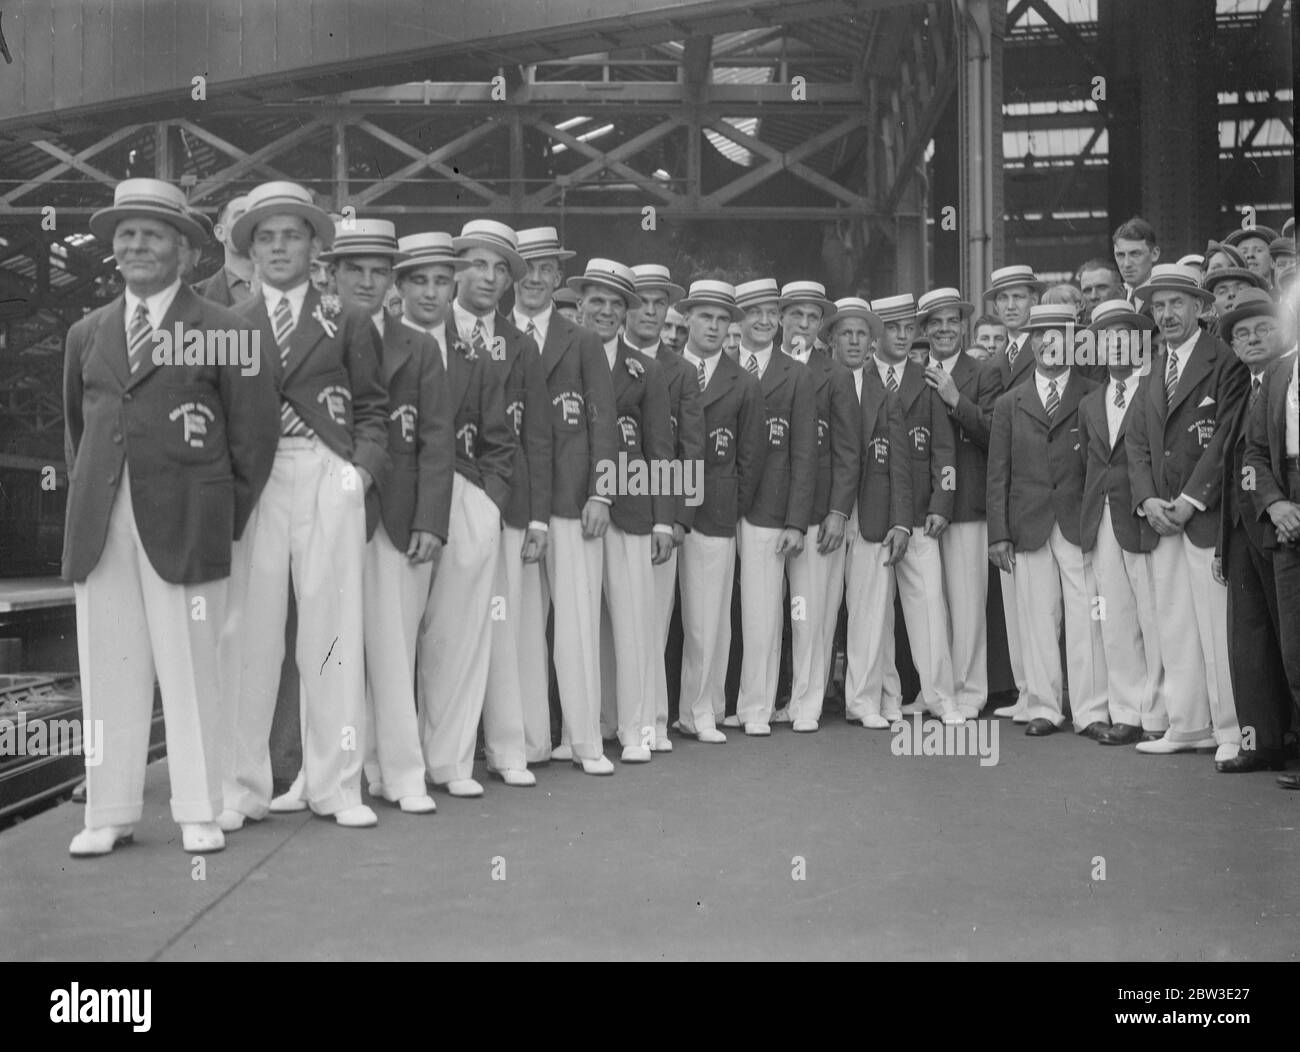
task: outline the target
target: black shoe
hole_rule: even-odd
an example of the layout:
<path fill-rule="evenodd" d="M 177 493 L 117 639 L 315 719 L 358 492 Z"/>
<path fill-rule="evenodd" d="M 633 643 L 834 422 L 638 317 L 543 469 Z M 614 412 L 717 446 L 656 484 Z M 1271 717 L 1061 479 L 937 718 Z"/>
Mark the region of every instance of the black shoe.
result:
<path fill-rule="evenodd" d="M 1096 737 L 1098 743 L 1104 745 L 1120 746 L 1134 744 L 1141 740 L 1145 740 L 1142 728 L 1136 725 L 1121 724 L 1113 725 Z"/>
<path fill-rule="evenodd" d="M 1087 737 L 1095 741 L 1101 741 L 1104 735 L 1108 733 L 1110 729 L 1110 725 L 1100 721 L 1095 721 L 1082 730 L 1078 732 L 1081 736 Z"/>
<path fill-rule="evenodd" d="M 1277 784 L 1284 789 L 1300 790 L 1300 773 L 1288 773 L 1277 776 L 1276 780 Z"/>
<path fill-rule="evenodd" d="M 1042 718 L 1034 718 L 1029 721 L 1026 727 L 1025 734 L 1028 736 L 1045 736 L 1053 734 L 1057 732 L 1059 728 L 1049 720 Z"/>
<path fill-rule="evenodd" d="M 1266 770 L 1275 771 L 1285 770 L 1285 758 L 1280 750 L 1258 750 L 1240 751 L 1235 758 L 1215 763 L 1216 770 L 1220 773 L 1249 773 Z"/>

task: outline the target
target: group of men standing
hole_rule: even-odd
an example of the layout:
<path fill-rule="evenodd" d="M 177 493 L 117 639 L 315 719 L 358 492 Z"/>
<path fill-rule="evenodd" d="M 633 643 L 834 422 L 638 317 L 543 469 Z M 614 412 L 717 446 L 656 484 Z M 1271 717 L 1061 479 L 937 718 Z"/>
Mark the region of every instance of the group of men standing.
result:
<path fill-rule="evenodd" d="M 815 733 L 822 718 L 838 616 L 847 610 L 846 716 L 878 729 L 915 710 L 956 725 L 979 716 L 988 698 L 985 604 L 990 563 L 999 571 L 1017 699 L 1002 714 L 1042 737 L 1065 726 L 1066 680 L 1074 729 L 1101 742 L 1160 754 L 1214 746 L 1222 770 L 1280 769 L 1299 681 L 1295 617 L 1300 529 L 1295 442 L 1295 354 L 1271 366 L 1292 341 L 1271 296 L 1238 291 L 1218 323 L 1232 350 L 1199 324 L 1214 295 L 1188 265 L 1155 266 L 1129 294 L 1094 304 L 1088 333 L 1160 331 L 1162 348 L 1151 363 L 1124 354 L 1074 360 L 1076 313 L 1037 300 L 1043 284 L 1023 265 L 994 271 L 986 294 L 1008 340 L 987 362 L 965 352 L 975 307 L 955 289 L 832 302 L 817 281 L 674 282 L 666 267 L 596 258 L 565 281 L 566 250 L 550 226 L 516 231 L 492 219 L 399 238 L 386 220 L 334 220 L 296 183 L 267 182 L 224 209 L 215 230 L 227 247 L 225 266 L 194 292 L 181 277 L 204 233 L 177 189 L 156 180 L 126 180 L 90 227 L 113 247 L 127 290 L 69 331 L 65 385 L 70 488 L 64 574 L 75 582 L 85 717 L 105 720 L 104 762 L 88 770 L 86 827 L 70 845 L 74 856 L 109 853 L 139 821 L 154 675 L 166 710 L 173 811 L 187 852 L 220 850 L 226 835 L 275 811 L 312 810 L 350 828 L 377 823 L 360 787 L 412 814 L 436 810 L 429 782 L 460 798 L 484 792 L 472 775 L 480 723 L 487 770 L 510 787 L 536 784 L 528 765 L 567 758 L 593 776 L 614 773 L 603 743 L 616 740 L 628 765 L 671 750 L 665 646 L 677 602 L 684 634 L 676 731 L 718 745 L 728 725 L 760 738 L 778 721 Z M 269 744 L 291 592 L 296 605 L 303 769 L 289 792 L 273 797 Z M 724 706 L 734 582 L 740 582 L 742 650 L 735 716 Z M 897 592 L 921 689 L 906 705 L 893 649 Z M 215 331 L 252 333 L 265 353 L 252 370 L 214 350 Z M 155 333 L 195 331 L 208 353 L 159 362 Z M 1277 673 L 1248 725 L 1236 686 L 1266 666 Z M 785 613 L 793 626 L 791 697 L 777 698 Z M 547 686 L 554 665 L 562 729 L 554 743 Z M 329 265 L 337 292 L 322 293 L 310 278 Z"/>

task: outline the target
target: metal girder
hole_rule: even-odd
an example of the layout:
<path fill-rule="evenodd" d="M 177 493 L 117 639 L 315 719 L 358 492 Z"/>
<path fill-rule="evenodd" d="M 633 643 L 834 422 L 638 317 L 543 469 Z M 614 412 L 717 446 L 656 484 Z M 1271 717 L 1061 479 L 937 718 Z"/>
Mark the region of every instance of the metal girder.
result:
<path fill-rule="evenodd" d="M 509 200 L 483 184 L 447 166 L 444 161 L 456 156 L 461 150 L 504 126 L 496 122 L 485 124 L 471 130 L 432 151 L 423 151 L 368 120 L 358 120 L 355 126 L 377 140 L 412 158 L 413 162 L 353 196 L 352 204 L 368 204 L 426 168 L 430 168 L 478 195 L 491 207 L 509 209 Z"/>
<path fill-rule="evenodd" d="M 662 139 L 687 123 L 687 119 L 681 116 L 671 116 L 606 153 L 594 151 L 592 160 L 574 171 L 566 174 L 563 179 L 525 198 L 523 204 L 523 211 L 536 210 L 560 194 L 561 190 L 580 183 L 607 170 L 618 171 L 618 164 L 633 157 L 648 146 Z M 681 204 L 680 196 L 658 185 L 651 178 L 650 182 L 661 198 L 671 204 Z M 539 122 L 522 122 L 544 131 Z"/>
<path fill-rule="evenodd" d="M 112 132 L 58 164 L 0 197 L 0 213 L 19 198 L 43 186 L 47 185 L 71 169 L 83 164 L 88 158 L 96 155 L 138 132 L 142 126 L 131 125 Z M 98 173 L 95 178 L 100 178 L 104 173 Z"/>

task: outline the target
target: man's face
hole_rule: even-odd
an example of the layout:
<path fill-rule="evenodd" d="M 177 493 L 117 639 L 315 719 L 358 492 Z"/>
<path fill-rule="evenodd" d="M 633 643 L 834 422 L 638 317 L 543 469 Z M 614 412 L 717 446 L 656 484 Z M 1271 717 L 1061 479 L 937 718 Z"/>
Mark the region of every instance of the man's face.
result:
<path fill-rule="evenodd" d="M 1058 375 L 1068 367 L 1068 359 L 1064 352 L 1068 344 L 1066 331 L 1062 329 L 1038 329 L 1031 332 L 1030 345 L 1039 371 L 1048 376 Z"/>
<path fill-rule="evenodd" d="M 1242 319 L 1233 325 L 1231 335 L 1231 345 L 1238 358 L 1256 373 L 1282 354 L 1285 350 L 1282 332 L 1276 319 L 1270 316 L 1256 316 Z"/>
<path fill-rule="evenodd" d="M 321 294 L 334 294 L 337 290 L 337 284 L 335 278 L 335 268 L 333 263 L 317 259 L 313 259 L 310 266 L 309 279 L 313 287 Z"/>
<path fill-rule="evenodd" d="M 884 326 L 884 334 L 877 353 L 885 360 L 895 364 L 901 362 L 908 356 L 918 332 L 917 320 L 913 317 L 903 320 L 886 322 Z"/>
<path fill-rule="evenodd" d="M 1231 267 L 1237 266 L 1237 263 L 1225 253 L 1220 250 L 1215 250 L 1206 261 L 1205 274 L 1208 274 L 1216 270 Z"/>
<path fill-rule="evenodd" d="M 1080 275 L 1081 291 L 1087 302 L 1089 315 L 1101 303 L 1108 300 L 1124 298 L 1124 291 L 1118 275 L 1110 269 L 1083 270 Z"/>
<path fill-rule="evenodd" d="M 780 326 L 780 313 L 776 300 L 764 303 L 760 303 L 746 309 L 740 324 L 742 343 L 745 347 L 760 348 L 772 344 Z"/>
<path fill-rule="evenodd" d="M 226 252 L 244 259 L 249 259 L 249 254 L 236 249 L 232 237 L 233 226 L 237 221 L 247 210 L 245 201 L 229 203 L 219 218 L 219 222 L 214 225 L 214 235 L 216 239 L 224 248 Z"/>
<path fill-rule="evenodd" d="M 130 290 L 143 298 L 168 287 L 178 278 L 182 264 L 189 253 L 188 241 L 178 230 L 162 220 L 149 218 L 128 218 L 117 223 L 113 239 L 113 250 L 116 264 Z"/>
<path fill-rule="evenodd" d="M 442 324 L 449 316 L 456 286 L 454 267 L 444 264 L 431 264 L 426 266 L 402 271 L 398 279 L 398 289 L 401 294 L 403 314 L 415 325 L 427 328 Z"/>
<path fill-rule="evenodd" d="M 272 215 L 258 222 L 253 230 L 250 254 L 257 266 L 262 282 L 275 289 L 283 290 L 292 289 L 308 279 L 312 269 L 312 261 L 321 251 L 320 244 L 306 220 L 297 215 Z"/>
<path fill-rule="evenodd" d="M 640 346 L 649 346 L 661 338 L 668 309 L 668 296 L 665 291 L 658 289 L 650 289 L 639 293 L 642 302 L 639 309 L 629 312 L 627 320 L 627 327 Z"/>
<path fill-rule="evenodd" d="M 660 340 L 664 347 L 672 352 L 680 354 L 685 344 L 688 334 L 688 325 L 685 319 L 674 311 L 666 317 L 660 333 Z"/>
<path fill-rule="evenodd" d="M 850 317 L 835 321 L 830 336 L 832 353 L 837 361 L 851 369 L 862 368 L 867 358 L 875 349 L 875 342 L 872 336 L 870 326 L 866 320 L 856 317 Z"/>
<path fill-rule="evenodd" d="M 1017 333 L 1028 320 L 1031 306 L 1037 303 L 1038 295 L 1027 286 L 1020 285 L 1006 288 L 999 291 L 994 297 L 994 312 L 1003 323 L 1009 333 Z"/>
<path fill-rule="evenodd" d="M 1152 315 L 1168 347 L 1176 347 L 1187 340 L 1197 328 L 1197 319 L 1201 311 L 1202 300 L 1189 294 L 1175 291 L 1158 291 L 1153 294 L 1151 302 Z"/>
<path fill-rule="evenodd" d="M 723 343 L 723 351 L 734 360 L 738 358 L 742 340 L 742 325 L 738 322 L 729 322 L 727 328 Z"/>
<path fill-rule="evenodd" d="M 788 350 L 799 351 L 812 349 L 823 318 L 823 310 L 819 305 L 812 303 L 795 303 L 786 308 L 781 317 L 782 335 L 782 343 Z"/>
<path fill-rule="evenodd" d="M 393 278 L 392 259 L 384 256 L 363 256 L 359 257 L 344 257 L 337 262 L 335 272 L 338 292 L 345 306 L 358 308 L 372 315 L 381 308 Z"/>
<path fill-rule="evenodd" d="M 1272 259 L 1273 286 L 1280 288 L 1292 280 L 1296 270 L 1296 256 L 1284 254 Z"/>
<path fill-rule="evenodd" d="M 946 307 L 935 311 L 927 318 L 925 330 L 930 342 L 930 355 L 937 360 L 947 360 L 959 352 L 961 348 L 962 320 L 960 309 L 953 307 Z"/>
<path fill-rule="evenodd" d="M 1097 345 L 1099 361 L 1107 365 L 1110 377 L 1122 380 L 1131 374 L 1144 351 L 1141 343 L 1142 333 L 1135 329 L 1131 329 L 1123 322 L 1117 322 L 1105 327 L 1097 333 Z"/>
<path fill-rule="evenodd" d="M 1238 293 L 1251 286 L 1248 282 L 1237 278 L 1230 279 L 1226 278 L 1214 283 L 1213 290 L 1216 311 L 1221 316 L 1233 307 Z"/>
<path fill-rule="evenodd" d="M 987 358 L 996 353 L 1004 351 L 1008 342 L 1007 331 L 1005 326 L 985 324 L 978 327 L 975 336 L 975 346 L 984 352 L 984 357 Z"/>
<path fill-rule="evenodd" d="M 486 247 L 473 247 L 460 253 L 461 258 L 469 260 L 471 266 L 459 273 L 458 280 L 458 297 L 461 304 L 468 311 L 481 316 L 495 309 L 506 289 L 510 287 L 511 274 L 508 262 L 501 253 Z"/>
<path fill-rule="evenodd" d="M 701 358 L 711 357 L 717 354 L 721 348 L 732 316 L 725 308 L 713 306 L 701 306 L 692 309 L 687 317 L 687 342 L 694 353 Z"/>
<path fill-rule="evenodd" d="M 552 301 L 552 297 L 561 284 L 562 274 L 558 259 L 553 257 L 528 260 L 528 272 L 521 281 L 515 284 L 515 297 L 516 307 L 523 313 L 531 315 L 542 312 Z"/>
<path fill-rule="evenodd" d="M 607 342 L 616 336 L 628 313 L 628 305 L 620 293 L 596 284 L 589 284 L 581 288 L 579 306 L 580 324 L 592 329 L 598 334 L 603 342 Z"/>
<path fill-rule="evenodd" d="M 1246 237 L 1235 246 L 1244 259 L 1246 268 L 1261 276 L 1267 280 L 1271 279 L 1271 257 L 1267 242 L 1261 238 L 1255 237 Z"/>
<path fill-rule="evenodd" d="M 1143 240 L 1117 239 L 1113 245 L 1114 257 L 1122 278 L 1130 287 L 1136 288 L 1145 282 L 1149 276 L 1152 268 L 1159 257 L 1159 248 L 1148 244 Z"/>

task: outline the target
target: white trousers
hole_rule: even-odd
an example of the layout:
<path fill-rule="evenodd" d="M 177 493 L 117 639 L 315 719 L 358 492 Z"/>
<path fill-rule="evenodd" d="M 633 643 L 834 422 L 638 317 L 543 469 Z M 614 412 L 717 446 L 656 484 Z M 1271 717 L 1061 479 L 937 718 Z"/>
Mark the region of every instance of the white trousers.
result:
<path fill-rule="evenodd" d="M 1059 640 L 1063 619 L 1072 716 L 1076 731 L 1096 722 L 1108 722 L 1106 690 L 1107 670 L 1099 619 L 1093 618 L 1093 598 L 1096 594 L 1090 559 L 1078 546 L 1067 541 L 1056 524 L 1045 544 L 1036 550 L 1015 552 L 1015 578 L 1022 648 L 1029 700 L 1027 718 L 1044 718 L 1060 728 L 1064 723 L 1062 677 Z"/>
<path fill-rule="evenodd" d="M 987 525 L 985 521 L 952 522 L 939 537 L 943 568 L 945 597 L 951 621 L 950 648 L 954 687 L 954 698 L 958 708 L 969 718 L 978 715 L 988 698 L 986 603 L 989 568 L 987 545 Z"/>
<path fill-rule="evenodd" d="M 163 703 L 173 819 L 179 823 L 213 822 L 221 808 L 221 743 L 218 644 L 227 596 L 226 579 L 190 586 L 165 582 L 152 567 L 139 536 L 131 500 L 128 469 L 124 466 L 100 559 L 85 581 L 74 584 L 83 717 L 95 738 L 80 743 L 86 759 L 86 828 L 132 824 L 140 821 L 156 675 Z"/>
<path fill-rule="evenodd" d="M 737 524 L 737 546 L 739 551 L 743 650 L 737 702 L 737 715 L 742 724 L 769 724 L 774 711 L 782 640 L 784 578 L 787 556 L 776 554 L 776 546 L 782 529 L 756 526 L 743 517 Z"/>
<path fill-rule="evenodd" d="M 1098 594 L 1104 602 L 1100 625 L 1106 655 L 1109 714 L 1112 723 L 1140 726 L 1147 730 L 1164 732 L 1168 724 L 1161 687 L 1162 677 L 1158 627 L 1155 618 L 1155 597 L 1149 554 L 1124 552 L 1115 537 L 1109 503 L 1104 506 L 1092 560 Z"/>
<path fill-rule="evenodd" d="M 495 567 L 494 604 L 500 598 L 504 607 L 493 614 L 491 622 L 491 648 L 483 713 L 486 762 L 495 770 L 523 770 L 528 762 L 545 762 L 551 758 L 551 736 L 541 562 L 524 564 L 521 554 L 527 531 L 503 524 Z"/>
<path fill-rule="evenodd" d="M 576 759 L 596 759 L 604 754 L 600 728 L 600 608 L 603 574 L 603 541 L 583 538 L 581 520 L 552 517 L 549 524 L 544 599 L 554 606 L 554 633 L 553 656 L 567 740 Z"/>
<path fill-rule="evenodd" d="M 820 720 L 832 657 L 834 636 L 844 585 L 845 543 L 825 556 L 816 549 L 820 524 L 815 524 L 806 531 L 803 553 L 785 564 L 790 589 L 792 640 L 792 684 L 790 706 L 791 720 Z"/>
<path fill-rule="evenodd" d="M 363 578 L 367 727 L 366 779 L 371 785 L 382 784 L 384 797 L 392 801 L 425 793 L 425 766 L 421 748 L 415 693 L 416 649 L 420 622 L 428 601 L 434 567 L 433 562 L 413 563 L 393 545 L 381 521 L 366 548 Z"/>
<path fill-rule="evenodd" d="M 996 571 L 1001 591 L 1008 652 L 1008 659 L 1017 693 L 1016 706 L 1022 711 L 1028 706 L 1028 693 L 1023 653 L 1020 632 L 1015 581 L 1015 568 L 1009 573 Z M 987 549 L 985 556 L 986 562 L 988 557 Z"/>
<path fill-rule="evenodd" d="M 663 650 L 653 651 L 657 635 L 651 536 L 624 533 L 611 523 L 604 537 L 604 595 L 601 620 L 602 727 L 613 728 L 621 746 L 649 748 L 655 744 L 655 688 L 654 663 L 662 664 Z"/>
<path fill-rule="evenodd" d="M 846 576 L 847 633 L 845 683 L 846 719 L 860 720 L 870 715 L 883 716 L 891 721 L 900 717 L 900 703 L 897 696 L 887 700 L 884 695 L 884 681 L 887 649 L 892 654 L 892 609 L 895 591 L 895 578 L 893 570 L 884 566 L 885 552 L 883 543 L 867 541 L 859 534 L 855 509 L 846 531 L 848 543 L 845 560 Z M 889 637 L 886 641 L 886 622 L 887 610 L 890 624 Z"/>
<path fill-rule="evenodd" d="M 1212 734 L 1219 744 L 1239 743 L 1240 739 L 1227 659 L 1227 589 L 1212 579 L 1213 549 L 1195 547 L 1182 532 L 1160 539 L 1151 559 L 1170 739 L 1177 741 L 1198 741 Z"/>
<path fill-rule="evenodd" d="M 906 554 L 892 570 L 900 597 L 913 660 L 921 686 L 921 698 L 929 712 L 942 716 L 956 709 L 953 669 L 949 641 L 949 619 L 943 591 L 944 583 L 942 563 L 938 541 L 925 535 L 923 528 L 913 527 Z M 901 706 L 901 685 L 896 665 L 894 605 L 892 593 L 885 611 L 885 633 L 884 706 L 889 712 Z"/>
<path fill-rule="evenodd" d="M 736 540 L 730 537 L 712 537 L 693 531 L 687 534 L 680 548 L 679 577 L 684 638 L 679 703 L 679 722 L 684 733 L 692 734 L 717 728 L 725 710 L 725 683 L 731 636 L 731 603 L 734 580 Z"/>
<path fill-rule="evenodd" d="M 453 481 L 448 538 L 430 593 L 418 642 L 418 685 L 421 737 L 425 767 L 432 781 L 438 784 L 471 778 L 478 724 L 482 713 L 492 640 L 490 622 L 501 513 L 483 490 L 456 472 Z"/>
<path fill-rule="evenodd" d="M 653 720 L 656 742 L 667 739 L 669 707 L 667 685 L 666 650 L 676 593 L 678 549 L 674 548 L 670 557 L 665 563 L 652 567 L 655 595 L 654 639 L 652 657 L 654 683 L 653 696 Z"/>
<path fill-rule="evenodd" d="M 365 692 L 362 571 L 365 542 L 364 490 L 356 469 L 315 438 L 281 437 L 269 479 L 233 554 L 229 606 L 222 643 L 226 709 L 224 806 L 258 820 L 267 813 L 273 788 L 269 741 L 285 647 L 285 627 L 290 577 L 299 611 L 295 654 L 300 680 L 305 798 L 315 812 L 327 815 L 360 804 L 360 779 L 365 748 Z"/>

